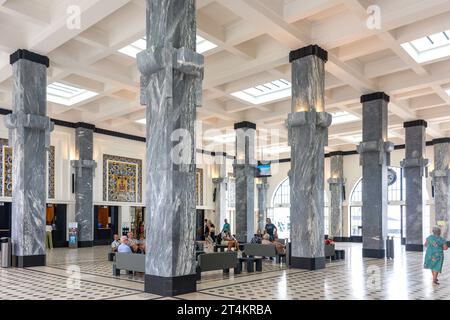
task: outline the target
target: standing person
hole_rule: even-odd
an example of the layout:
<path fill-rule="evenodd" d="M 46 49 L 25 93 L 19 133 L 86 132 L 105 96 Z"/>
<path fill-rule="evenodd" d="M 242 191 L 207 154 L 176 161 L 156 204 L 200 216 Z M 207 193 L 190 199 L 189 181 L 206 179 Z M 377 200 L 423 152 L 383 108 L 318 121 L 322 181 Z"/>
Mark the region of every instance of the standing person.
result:
<path fill-rule="evenodd" d="M 227 232 L 231 232 L 231 228 L 229 223 L 228 223 L 227 219 L 224 219 L 224 223 L 222 231 L 223 234 L 226 234 Z"/>
<path fill-rule="evenodd" d="M 266 224 L 265 229 L 267 233 L 269 236 L 269 240 L 272 241 L 274 240 L 274 235 L 277 230 L 276 226 L 272 223 L 270 218 L 267 218 L 266 220 Z"/>
<path fill-rule="evenodd" d="M 206 219 L 204 219 L 204 237 L 206 241 L 209 235 L 209 229 L 208 220 Z"/>
<path fill-rule="evenodd" d="M 212 220 L 208 220 L 209 235 L 213 242 L 214 243 L 216 242 L 215 227 L 215 225 L 210 221 Z"/>
<path fill-rule="evenodd" d="M 46 245 L 47 249 L 53 249 L 53 245 L 52 234 L 53 229 L 52 225 L 46 225 Z"/>
<path fill-rule="evenodd" d="M 441 231 L 440 227 L 436 226 L 432 228 L 432 235 L 428 236 L 425 243 L 426 249 L 427 247 L 424 262 L 424 269 L 431 269 L 434 284 L 439 284 L 438 279 L 438 274 L 442 272 L 442 268 L 444 259 L 444 255 L 443 251 L 448 249 L 446 241 L 441 235 Z"/>

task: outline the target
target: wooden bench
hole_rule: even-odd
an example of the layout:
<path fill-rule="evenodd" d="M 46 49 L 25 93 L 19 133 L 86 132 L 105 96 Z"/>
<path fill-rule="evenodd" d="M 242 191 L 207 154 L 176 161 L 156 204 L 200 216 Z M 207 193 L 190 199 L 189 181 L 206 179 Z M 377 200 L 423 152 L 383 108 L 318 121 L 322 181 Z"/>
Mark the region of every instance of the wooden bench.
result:
<path fill-rule="evenodd" d="M 115 258 L 115 262 L 113 265 L 113 275 L 119 276 L 121 270 L 126 270 L 130 272 L 145 272 L 145 254 L 121 253 L 116 253 Z"/>
<path fill-rule="evenodd" d="M 239 273 L 238 266 L 237 252 L 217 252 L 213 253 L 200 254 L 198 257 L 197 272 L 197 280 L 201 280 L 201 272 L 211 271 L 218 270 L 223 270 L 223 273 L 228 274 L 230 267 L 234 269 L 235 274 Z"/>

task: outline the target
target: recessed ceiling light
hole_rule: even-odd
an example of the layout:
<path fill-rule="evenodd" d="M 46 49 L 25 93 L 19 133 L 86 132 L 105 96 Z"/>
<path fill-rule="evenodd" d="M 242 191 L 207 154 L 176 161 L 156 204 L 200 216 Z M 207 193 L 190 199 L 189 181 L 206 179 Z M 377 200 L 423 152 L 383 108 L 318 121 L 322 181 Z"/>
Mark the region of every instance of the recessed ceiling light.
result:
<path fill-rule="evenodd" d="M 250 103 L 256 105 L 274 101 L 283 99 L 291 96 L 291 84 L 288 80 L 280 79 L 240 91 L 235 92 L 230 95 Z"/>
<path fill-rule="evenodd" d="M 424 37 L 408 42 L 402 44 L 402 46 L 414 60 L 418 63 L 422 63 L 440 59 L 444 57 L 450 56 L 450 30 L 437 33 Z"/>
<path fill-rule="evenodd" d="M 136 58 L 137 54 L 142 51 L 146 49 L 146 37 L 143 37 L 129 45 L 125 46 L 117 51 L 133 58 Z M 200 54 L 202 54 L 213 49 L 217 47 L 217 45 L 197 35 L 196 39 L 197 49 L 196 51 Z"/>
<path fill-rule="evenodd" d="M 47 100 L 54 103 L 61 104 L 67 106 L 71 106 L 78 103 L 86 100 L 98 95 L 98 93 L 84 89 L 78 88 L 73 86 L 58 82 L 53 82 L 47 86 Z"/>
<path fill-rule="evenodd" d="M 145 126 L 146 122 L 146 118 L 141 119 L 134 121 L 137 123 L 144 124 Z"/>
<path fill-rule="evenodd" d="M 445 92 L 448 93 L 446 94 L 450 96 L 450 89 L 446 89 Z"/>
<path fill-rule="evenodd" d="M 290 146 L 282 145 L 273 145 L 271 146 L 261 147 L 259 151 L 263 153 L 265 155 L 271 155 L 283 153 L 290 152 L 291 150 Z"/>
<path fill-rule="evenodd" d="M 332 119 L 332 124 L 339 124 L 356 121 L 360 120 L 360 118 L 356 116 L 355 115 L 345 111 L 341 111 L 337 112 L 331 113 L 333 120 Z"/>

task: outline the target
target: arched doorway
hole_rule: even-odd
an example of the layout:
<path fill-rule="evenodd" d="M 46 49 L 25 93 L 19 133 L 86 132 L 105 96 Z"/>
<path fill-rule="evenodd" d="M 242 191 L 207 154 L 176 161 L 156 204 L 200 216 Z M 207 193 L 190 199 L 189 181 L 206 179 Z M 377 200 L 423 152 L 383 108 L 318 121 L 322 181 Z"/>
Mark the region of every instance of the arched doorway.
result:
<path fill-rule="evenodd" d="M 289 238 L 290 222 L 290 191 L 289 178 L 282 181 L 274 193 L 272 199 L 272 205 L 273 207 L 268 210 L 268 215 L 276 226 L 278 230 L 278 236 L 281 238 Z M 328 198 L 325 190 L 324 193 L 324 201 L 325 205 L 324 210 L 324 231 L 327 236 L 329 229 L 329 221 Z"/>

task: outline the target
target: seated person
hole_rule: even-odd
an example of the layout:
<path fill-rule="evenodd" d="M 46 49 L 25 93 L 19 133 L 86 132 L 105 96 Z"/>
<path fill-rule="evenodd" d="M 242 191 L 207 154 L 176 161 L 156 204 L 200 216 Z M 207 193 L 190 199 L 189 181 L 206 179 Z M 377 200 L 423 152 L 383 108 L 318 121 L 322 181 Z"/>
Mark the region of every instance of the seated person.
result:
<path fill-rule="evenodd" d="M 118 246 L 117 251 L 119 253 L 132 253 L 132 252 L 128 243 L 128 239 L 127 236 L 122 236 L 121 239 L 121 244 Z"/>
<path fill-rule="evenodd" d="M 142 254 L 144 253 L 140 247 L 137 243 L 133 244 L 131 247 L 132 253 L 138 254 Z"/>
<path fill-rule="evenodd" d="M 128 232 L 128 238 L 127 236 L 128 242 L 130 247 L 134 244 L 138 242 L 137 239 L 134 238 L 134 236 L 133 232 L 129 231 L 131 232 Z"/>
<path fill-rule="evenodd" d="M 260 229 L 259 228 L 257 232 L 254 236 L 251 241 L 251 243 L 260 244 L 261 244 L 261 243 L 263 236 Z"/>
<path fill-rule="evenodd" d="M 227 231 L 224 236 L 222 243 L 225 245 L 227 245 L 227 251 L 232 251 L 232 247 L 233 249 L 234 247 L 235 251 L 239 251 L 239 243 L 235 238 L 235 237 L 231 235 L 230 231 Z"/>
<path fill-rule="evenodd" d="M 111 252 L 117 252 L 117 249 L 120 245 L 121 244 L 120 239 L 118 234 L 114 234 L 114 240 L 111 244 Z"/>
<path fill-rule="evenodd" d="M 262 238 L 261 244 L 266 245 L 271 244 L 273 243 L 269 240 L 270 238 L 270 237 L 268 233 L 265 233 Z"/>
<path fill-rule="evenodd" d="M 143 255 L 144 254 L 146 253 L 146 247 L 145 242 L 141 242 L 139 245 L 139 249 Z"/>

